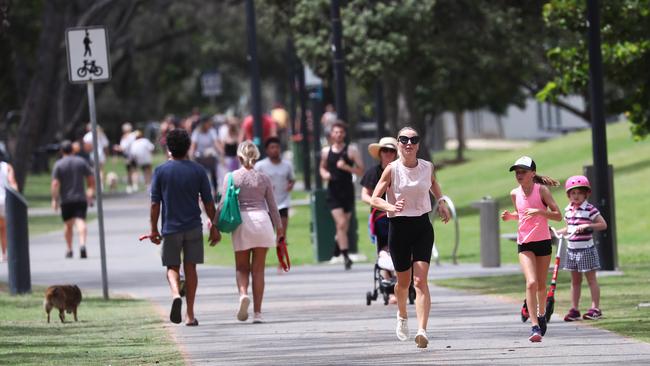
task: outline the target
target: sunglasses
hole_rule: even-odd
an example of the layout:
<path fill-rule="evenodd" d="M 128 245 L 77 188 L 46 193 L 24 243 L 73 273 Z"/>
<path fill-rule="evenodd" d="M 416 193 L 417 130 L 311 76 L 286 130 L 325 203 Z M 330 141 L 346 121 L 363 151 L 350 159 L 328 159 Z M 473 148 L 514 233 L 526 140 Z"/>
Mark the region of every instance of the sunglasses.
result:
<path fill-rule="evenodd" d="M 408 136 L 399 136 L 398 139 L 399 142 L 405 145 L 409 143 L 409 142 L 414 145 L 418 144 L 420 140 L 420 137 L 418 136 L 406 137 Z"/>

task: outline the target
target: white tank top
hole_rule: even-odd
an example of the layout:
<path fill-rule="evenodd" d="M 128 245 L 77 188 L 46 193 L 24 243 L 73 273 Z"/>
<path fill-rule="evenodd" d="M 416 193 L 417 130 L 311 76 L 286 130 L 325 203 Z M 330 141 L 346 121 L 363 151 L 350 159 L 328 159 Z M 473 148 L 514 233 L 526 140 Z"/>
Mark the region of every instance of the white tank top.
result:
<path fill-rule="evenodd" d="M 398 213 L 388 213 L 388 217 L 404 216 L 411 217 L 417 217 L 429 212 L 432 210 L 430 197 L 431 181 L 433 170 L 433 164 L 427 161 L 421 159 L 417 159 L 417 165 L 412 168 L 406 167 L 399 159 L 390 163 L 392 169 L 391 173 L 391 184 L 387 191 L 387 203 L 394 204 L 399 200 L 404 199 L 404 206 L 402 211 Z"/>
<path fill-rule="evenodd" d="M 8 177 L 8 164 L 5 162 L 0 162 L 0 205 L 4 205 L 5 204 L 6 194 L 5 188 L 9 186 Z"/>

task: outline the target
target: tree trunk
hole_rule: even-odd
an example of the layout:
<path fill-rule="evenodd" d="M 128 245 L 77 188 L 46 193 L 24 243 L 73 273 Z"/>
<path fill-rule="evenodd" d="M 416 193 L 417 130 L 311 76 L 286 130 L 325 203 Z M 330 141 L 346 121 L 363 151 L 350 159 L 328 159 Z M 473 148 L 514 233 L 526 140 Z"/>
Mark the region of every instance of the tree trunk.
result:
<path fill-rule="evenodd" d="M 54 86 L 57 74 L 57 66 L 65 29 L 63 12 L 61 10 L 68 5 L 66 0 L 52 0 L 44 2 L 42 16 L 42 28 L 39 43 L 35 73 L 31 81 L 25 102 L 22 108 L 23 112 L 19 125 L 15 150 L 13 154 L 15 174 L 19 189 L 22 193 L 30 165 L 33 149 L 39 142 L 43 128 L 49 117 L 48 113 L 52 95 L 55 90 Z"/>
<path fill-rule="evenodd" d="M 410 79 L 405 79 L 402 84 L 406 105 L 409 115 L 409 121 L 403 126 L 398 127 L 400 128 L 410 126 L 416 129 L 421 137 L 418 152 L 418 157 L 431 162 L 431 151 L 429 147 L 428 141 L 424 138 L 427 134 L 427 125 L 425 121 L 424 115 L 418 107 L 415 92 L 417 83 Z"/>
<path fill-rule="evenodd" d="M 391 136 L 395 136 L 398 130 L 398 123 L 399 103 L 398 105 L 399 97 L 399 84 L 395 79 L 391 78 L 386 80 L 385 79 L 386 85 L 385 84 L 386 107 L 386 116 L 389 127 L 387 134 Z"/>
<path fill-rule="evenodd" d="M 461 112 L 454 112 L 454 117 L 457 134 L 458 145 L 456 152 L 456 159 L 458 163 L 464 161 L 464 151 L 466 148 L 466 142 L 464 124 L 464 114 L 461 110 Z"/>

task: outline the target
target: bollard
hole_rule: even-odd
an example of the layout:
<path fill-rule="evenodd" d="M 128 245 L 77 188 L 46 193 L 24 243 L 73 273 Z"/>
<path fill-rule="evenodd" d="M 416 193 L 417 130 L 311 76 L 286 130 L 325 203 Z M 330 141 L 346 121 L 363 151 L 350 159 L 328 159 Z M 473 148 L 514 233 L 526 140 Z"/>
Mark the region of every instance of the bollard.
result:
<path fill-rule="evenodd" d="M 324 189 L 315 189 L 310 196 L 312 219 L 311 223 L 312 241 L 314 248 L 315 259 L 320 262 L 330 260 L 334 251 L 335 245 L 335 224 L 326 203 L 327 191 Z"/>
<path fill-rule="evenodd" d="M 6 220 L 8 248 L 8 283 L 11 295 L 31 293 L 31 282 L 29 252 L 28 226 L 27 203 L 23 196 L 18 192 L 10 188 L 6 188 Z"/>
<path fill-rule="evenodd" d="M 498 203 L 489 196 L 483 198 L 479 201 L 474 202 L 471 206 L 479 209 L 480 213 L 480 249 L 481 263 L 482 267 L 500 267 L 500 246 Z"/>

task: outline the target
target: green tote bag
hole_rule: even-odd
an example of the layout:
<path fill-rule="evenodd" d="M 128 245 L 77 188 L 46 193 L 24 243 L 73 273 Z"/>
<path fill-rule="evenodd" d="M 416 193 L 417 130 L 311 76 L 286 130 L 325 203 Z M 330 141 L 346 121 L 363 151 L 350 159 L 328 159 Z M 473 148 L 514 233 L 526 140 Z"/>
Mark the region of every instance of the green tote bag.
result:
<path fill-rule="evenodd" d="M 240 189 L 235 187 L 233 181 L 232 172 L 228 176 L 228 186 L 225 194 L 223 206 L 219 216 L 218 227 L 219 231 L 229 233 L 233 232 L 242 222 L 239 206 L 238 197 Z"/>

